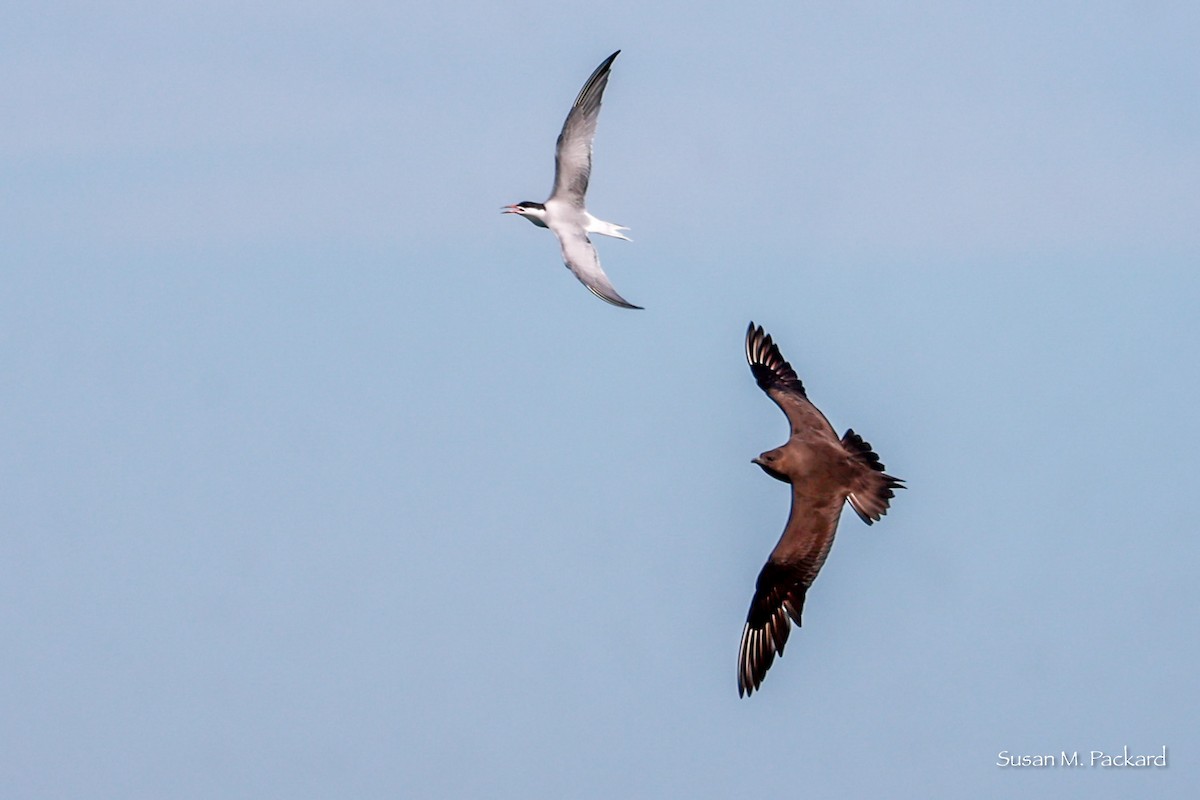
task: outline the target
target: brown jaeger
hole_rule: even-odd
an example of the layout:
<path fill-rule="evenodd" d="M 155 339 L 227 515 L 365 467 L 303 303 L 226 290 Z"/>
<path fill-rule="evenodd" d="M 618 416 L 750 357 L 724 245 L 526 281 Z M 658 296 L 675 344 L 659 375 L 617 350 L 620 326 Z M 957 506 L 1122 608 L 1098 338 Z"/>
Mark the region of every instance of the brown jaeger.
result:
<path fill-rule="evenodd" d="M 782 409 L 791 426 L 788 442 L 753 459 L 767 474 L 792 486 L 791 510 L 783 534 L 760 573 L 741 640 L 738 661 L 738 695 L 747 696 L 759 688 L 777 653 L 782 656 L 792 621 L 799 627 L 806 593 L 828 556 L 845 501 L 868 526 L 885 514 L 896 489 L 905 488 L 902 481 L 884 472 L 884 466 L 869 444 L 850 428 L 840 440 L 824 415 L 809 400 L 800 379 L 762 327 L 750 323 L 746 339 L 746 356 L 758 386 Z"/>

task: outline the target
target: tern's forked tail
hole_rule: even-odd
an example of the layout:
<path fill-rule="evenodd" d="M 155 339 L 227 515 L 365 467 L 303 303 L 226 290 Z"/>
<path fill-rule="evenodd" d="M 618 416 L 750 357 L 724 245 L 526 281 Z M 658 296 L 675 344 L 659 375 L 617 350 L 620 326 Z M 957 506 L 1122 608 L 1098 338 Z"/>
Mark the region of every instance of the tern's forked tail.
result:
<path fill-rule="evenodd" d="M 621 231 L 629 231 L 628 227 L 601 220 L 593 216 L 589 213 L 587 216 L 587 221 L 585 229 L 588 233 L 594 233 L 620 239 L 627 241 L 633 241 L 628 237 Z"/>

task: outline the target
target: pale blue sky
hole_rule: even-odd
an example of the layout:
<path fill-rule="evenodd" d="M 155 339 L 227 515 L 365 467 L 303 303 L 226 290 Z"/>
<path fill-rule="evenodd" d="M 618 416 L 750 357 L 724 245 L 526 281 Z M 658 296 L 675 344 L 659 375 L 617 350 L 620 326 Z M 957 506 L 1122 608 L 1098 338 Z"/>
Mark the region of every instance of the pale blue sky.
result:
<path fill-rule="evenodd" d="M 0 9 L 0 275 L 0 508 L 0 795 L 17 798 L 1189 797 L 1200 778 L 1195 502 L 1200 277 L 1200 8 L 1193 3 L 806 3 L 770 5 L 616 2 L 415 4 L 55 3 Z M 785 656 L 750 700 L 737 698 L 734 658 L 754 579 L 787 518 L 788 491 L 749 462 L 786 437 L 784 417 L 754 386 L 741 351 L 748 320 L 766 325 L 835 426 L 859 430 L 910 488 L 873 529 L 848 514 Z M 554 238 L 498 208 L 548 193 L 554 140 L 571 100 L 595 65 L 619 47 L 597 136 L 591 210 L 632 229 L 633 243 L 597 242 L 610 278 L 643 312 L 615 310 L 591 297 L 560 264 Z M 1162 748 L 1172 755 L 1167 770 L 999 769 L 996 754 Z"/>

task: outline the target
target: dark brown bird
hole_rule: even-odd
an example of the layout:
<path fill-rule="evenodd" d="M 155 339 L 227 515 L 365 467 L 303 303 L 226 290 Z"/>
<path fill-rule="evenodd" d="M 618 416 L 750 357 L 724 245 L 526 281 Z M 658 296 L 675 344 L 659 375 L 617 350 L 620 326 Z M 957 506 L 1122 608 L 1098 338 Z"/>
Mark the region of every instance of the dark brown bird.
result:
<path fill-rule="evenodd" d="M 903 488 L 903 481 L 884 473 L 884 466 L 869 444 L 850 428 L 840 440 L 824 415 L 809 400 L 800 379 L 764 330 L 751 323 L 746 336 L 746 356 L 758 385 L 782 409 L 790 424 L 790 438 L 784 445 L 753 459 L 767 474 L 792 486 L 791 510 L 783 534 L 760 573 L 741 641 L 738 662 L 738 695 L 747 696 L 759 688 L 777 653 L 782 656 L 790 631 L 789 617 L 799 628 L 806 593 L 826 559 L 832 545 L 843 506 L 846 500 L 868 526 L 885 514 L 896 489 Z"/>

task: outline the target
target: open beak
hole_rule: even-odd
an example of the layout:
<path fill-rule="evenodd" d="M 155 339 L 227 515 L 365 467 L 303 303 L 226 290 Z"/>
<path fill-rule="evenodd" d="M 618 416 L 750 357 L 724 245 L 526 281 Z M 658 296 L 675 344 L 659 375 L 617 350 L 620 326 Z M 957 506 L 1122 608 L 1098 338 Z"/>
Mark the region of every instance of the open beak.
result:
<path fill-rule="evenodd" d="M 502 207 L 501 212 L 506 214 L 511 213 L 518 213 L 516 205 L 508 205 Z"/>

